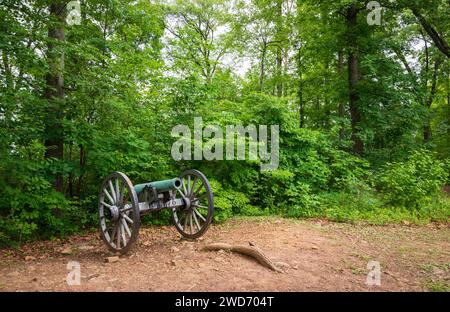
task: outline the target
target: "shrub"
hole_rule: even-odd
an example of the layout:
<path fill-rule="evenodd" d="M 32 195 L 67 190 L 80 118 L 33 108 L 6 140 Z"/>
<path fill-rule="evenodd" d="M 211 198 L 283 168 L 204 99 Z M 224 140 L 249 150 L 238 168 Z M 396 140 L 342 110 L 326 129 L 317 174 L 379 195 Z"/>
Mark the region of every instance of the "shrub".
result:
<path fill-rule="evenodd" d="M 424 150 L 421 150 L 413 152 L 406 161 L 402 162 L 388 163 L 382 170 L 376 180 L 377 187 L 382 191 L 385 199 L 389 204 L 397 206 L 403 206 L 412 209 L 416 209 L 431 202 L 434 197 L 438 196 L 448 177 L 448 172 L 445 168 L 445 163 L 436 159 L 434 153 Z"/>
<path fill-rule="evenodd" d="M 298 218 L 299 217 L 314 217 L 318 215 L 317 207 L 319 207 L 319 203 L 317 195 L 311 193 L 310 185 L 301 182 L 291 183 L 289 189 L 286 190 L 287 199 L 286 202 L 286 210 L 285 215 L 288 217 Z"/>
<path fill-rule="evenodd" d="M 215 208 L 213 221 L 218 222 L 222 222 L 232 217 L 233 213 L 233 199 L 229 191 L 223 188 L 223 186 L 217 181 L 212 179 L 208 181 L 210 181 L 211 187 L 214 193 L 214 204 Z"/>

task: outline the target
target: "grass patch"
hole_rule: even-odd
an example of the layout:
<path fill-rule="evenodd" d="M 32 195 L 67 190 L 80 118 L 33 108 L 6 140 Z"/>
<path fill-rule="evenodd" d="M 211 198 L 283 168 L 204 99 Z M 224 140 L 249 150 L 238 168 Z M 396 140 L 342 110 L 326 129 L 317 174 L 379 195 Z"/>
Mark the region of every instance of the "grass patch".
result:
<path fill-rule="evenodd" d="M 380 196 L 372 192 L 367 192 L 359 194 L 341 193 L 328 193 L 320 195 L 320 203 L 322 207 L 319 211 L 318 217 L 324 217 L 332 221 L 354 223 L 361 221 L 374 225 L 382 225 L 392 223 L 405 223 L 419 225 L 424 225 L 433 222 L 448 222 L 450 215 L 450 198 L 442 196 L 423 206 L 416 208 L 387 206 L 380 197 Z"/>
<path fill-rule="evenodd" d="M 435 292 L 450 292 L 450 284 L 449 282 L 439 281 L 428 281 L 427 283 L 426 281 L 425 287 L 428 291 Z"/>

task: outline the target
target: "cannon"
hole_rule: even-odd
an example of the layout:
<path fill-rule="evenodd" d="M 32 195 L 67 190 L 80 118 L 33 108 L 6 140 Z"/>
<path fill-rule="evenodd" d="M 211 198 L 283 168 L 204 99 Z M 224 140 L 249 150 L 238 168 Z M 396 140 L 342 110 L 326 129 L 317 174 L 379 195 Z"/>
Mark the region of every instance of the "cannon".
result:
<path fill-rule="evenodd" d="M 147 214 L 164 209 L 171 209 L 173 222 L 180 235 L 188 239 L 195 239 L 202 236 L 207 230 L 212 220 L 214 209 L 214 203 L 213 194 L 209 181 L 199 170 L 186 170 L 176 178 L 166 180 L 133 185 L 129 178 L 122 172 L 114 172 L 103 181 L 99 195 L 99 226 L 102 239 L 112 252 L 127 253 L 137 241 L 141 222 L 141 217 Z"/>

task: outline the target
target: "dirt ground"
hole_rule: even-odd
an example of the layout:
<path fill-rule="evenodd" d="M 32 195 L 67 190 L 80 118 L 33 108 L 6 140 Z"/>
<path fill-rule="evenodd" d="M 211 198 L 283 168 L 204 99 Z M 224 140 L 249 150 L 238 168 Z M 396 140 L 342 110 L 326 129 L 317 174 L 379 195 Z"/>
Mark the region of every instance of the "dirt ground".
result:
<path fill-rule="evenodd" d="M 38 242 L 23 246 L 19 251 L 10 249 L 0 250 L 0 291 L 427 291 L 431 290 L 448 291 L 450 286 L 450 224 L 434 224 L 422 227 L 409 225 L 372 226 L 334 223 L 321 220 L 289 220 L 272 217 L 255 218 L 236 218 L 222 225 L 213 225 L 202 239 L 193 242 L 181 239 L 174 227 L 142 227 L 138 243 L 130 254 L 123 256 L 116 262 L 109 263 L 104 260 L 111 256 L 97 234 L 71 237 L 67 240 Z M 233 244 L 244 244 L 253 243 L 266 253 L 272 260 L 287 263 L 285 273 L 278 273 L 262 266 L 251 258 L 234 253 L 201 251 L 201 247 L 212 242 L 223 242 Z M 381 286 L 368 286 L 366 282 L 369 261 L 379 261 L 381 271 Z M 67 267 L 69 261 L 76 261 L 80 263 L 81 285 L 68 286 L 66 279 L 70 271 Z"/>

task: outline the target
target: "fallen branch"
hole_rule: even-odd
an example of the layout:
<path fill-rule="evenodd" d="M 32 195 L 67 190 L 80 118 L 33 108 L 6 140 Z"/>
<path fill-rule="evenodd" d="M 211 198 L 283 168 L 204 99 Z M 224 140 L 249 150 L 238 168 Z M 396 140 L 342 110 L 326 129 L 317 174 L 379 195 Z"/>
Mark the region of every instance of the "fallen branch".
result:
<path fill-rule="evenodd" d="M 216 251 L 221 250 L 239 253 L 253 258 L 263 265 L 275 271 L 281 273 L 285 272 L 281 269 L 264 254 L 260 249 L 255 246 L 232 245 L 224 243 L 213 243 L 203 247 L 202 250 L 209 251 Z"/>

